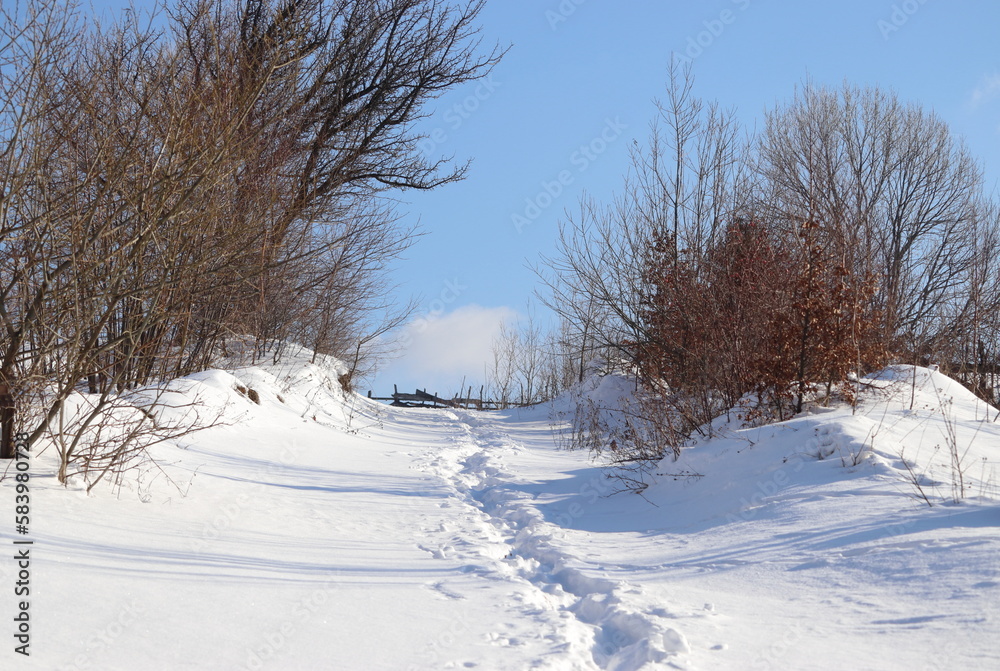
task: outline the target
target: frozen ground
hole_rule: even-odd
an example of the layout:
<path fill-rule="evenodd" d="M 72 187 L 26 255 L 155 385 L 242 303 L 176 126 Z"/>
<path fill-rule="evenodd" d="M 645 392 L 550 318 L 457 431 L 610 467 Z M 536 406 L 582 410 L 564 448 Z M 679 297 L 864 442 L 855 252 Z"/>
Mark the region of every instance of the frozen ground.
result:
<path fill-rule="evenodd" d="M 147 468 L 129 488 L 62 489 L 53 481 L 53 455 L 44 452 L 32 462 L 31 657 L 16 655 L 10 633 L 0 659 L 2 669 L 361 669 L 879 669 L 1000 669 L 1000 426 L 984 406 L 940 374 L 901 368 L 885 374 L 854 415 L 849 407 L 806 414 L 784 424 L 749 430 L 722 429 L 725 437 L 691 447 L 678 462 L 662 463 L 663 477 L 642 496 L 610 495 L 610 484 L 583 453 L 556 450 L 549 407 L 499 413 L 394 409 L 334 392 L 330 371 L 298 361 L 279 368 L 210 372 L 177 383 L 179 390 L 222 408 L 231 423 L 155 449 L 162 470 Z M 0 563 L 3 618 L 13 634 L 15 562 Z M 964 490 L 954 490 L 951 444 L 956 444 Z M 3 480 L 3 510 L 14 510 L 12 482 Z M 260 406 L 234 390 L 238 384 L 259 391 Z M 0 525 L 5 546 L 11 547 L 13 520 Z M 922 501 L 916 482 L 934 505 Z"/>

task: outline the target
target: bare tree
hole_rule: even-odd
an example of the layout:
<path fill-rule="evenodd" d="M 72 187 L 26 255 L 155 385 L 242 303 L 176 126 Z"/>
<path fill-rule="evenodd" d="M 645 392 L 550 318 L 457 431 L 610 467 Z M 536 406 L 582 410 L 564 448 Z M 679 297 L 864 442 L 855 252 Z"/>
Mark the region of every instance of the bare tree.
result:
<path fill-rule="evenodd" d="M 293 336 L 352 361 L 352 374 L 369 366 L 375 343 L 407 314 L 387 302 L 386 266 L 410 244 L 414 234 L 377 195 L 390 188 L 428 189 L 461 178 L 466 167 L 422 157 L 412 128 L 427 103 L 447 89 L 486 74 L 501 56 L 498 50 L 479 57 L 475 24 L 482 2 L 456 7 L 434 0 L 183 0 L 165 9 L 162 30 L 132 14 L 104 28 L 78 20 L 72 6 L 53 0 L 32 0 L 5 10 L 0 21 L 0 175 L 4 196 L 0 201 L 0 322 L 0 378 L 37 404 L 28 420 L 32 441 L 53 430 L 52 422 L 81 383 L 100 400 L 73 417 L 84 427 L 127 390 L 210 366 L 231 337 L 255 337 L 259 351 L 280 351 L 280 343 Z M 62 478 L 78 450 L 74 440 L 63 454 Z"/>
<path fill-rule="evenodd" d="M 902 104 L 895 94 L 876 88 L 865 89 L 844 85 L 839 91 L 806 85 L 789 104 L 769 112 L 759 143 L 759 168 L 772 192 L 768 200 L 772 217 L 788 226 L 804 221 L 822 222 L 827 234 L 854 269 L 881 277 L 876 299 L 886 316 L 886 342 L 915 351 L 926 345 L 916 340 L 928 323 L 937 322 L 936 331 L 946 328 L 941 311 L 963 287 L 964 279 L 975 262 L 977 229 L 984 227 L 980 219 L 982 192 L 981 171 L 965 146 L 951 135 L 944 121 L 914 105 Z"/>
<path fill-rule="evenodd" d="M 669 264 L 673 273 L 700 272 L 707 253 L 730 221 L 739 214 L 745 194 L 740 189 L 747 179 L 738 127 L 732 115 L 693 97 L 691 72 L 675 62 L 671 67 L 667 103 L 658 103 L 659 116 L 652 126 L 648 148 L 635 147 L 632 152 L 632 168 L 621 194 L 607 207 L 587 198 L 581 201 L 579 213 L 571 216 L 561 225 L 557 255 L 544 260 L 539 273 L 551 294 L 542 299 L 591 343 L 590 349 L 606 352 L 633 372 L 640 356 L 637 348 L 658 338 L 648 319 L 650 305 L 656 301 L 657 290 L 647 271 L 651 262 Z"/>
<path fill-rule="evenodd" d="M 488 386 L 502 408 L 512 405 L 529 405 L 549 401 L 575 383 L 575 351 L 565 349 L 565 340 L 556 332 L 547 332 L 537 320 L 529 305 L 527 320 L 501 323 L 499 332 L 492 342 L 493 361 L 487 372 Z"/>

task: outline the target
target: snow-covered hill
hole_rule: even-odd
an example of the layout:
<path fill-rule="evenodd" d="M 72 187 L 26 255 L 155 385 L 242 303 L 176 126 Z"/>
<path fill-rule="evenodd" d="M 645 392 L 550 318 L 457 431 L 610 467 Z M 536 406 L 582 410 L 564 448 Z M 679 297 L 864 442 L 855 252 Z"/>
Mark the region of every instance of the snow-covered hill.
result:
<path fill-rule="evenodd" d="M 686 449 L 679 461 L 660 464 L 664 474 L 643 495 L 608 495 L 613 487 L 585 453 L 558 450 L 551 419 L 566 407 L 543 407 L 500 413 L 392 408 L 340 392 L 332 367 L 310 364 L 305 352 L 279 366 L 208 372 L 176 383 L 178 390 L 223 413 L 229 423 L 153 449 L 158 463 L 136 473 L 130 488 L 63 488 L 53 481 L 54 455 L 45 452 L 32 460 L 31 657 L 18 655 L 8 634 L 1 669 L 615 669 L 1000 669 L 1000 426 L 992 410 L 937 372 L 895 367 L 874 380 L 858 408 L 821 409 L 780 424 L 750 429 L 723 428 L 723 436 Z M 12 625 L 17 565 L 0 562 L 3 620 Z M 9 522 L 0 526 L 7 548 L 13 547 L 13 481 L 0 483 Z M 257 391 L 259 406 L 236 387 Z"/>

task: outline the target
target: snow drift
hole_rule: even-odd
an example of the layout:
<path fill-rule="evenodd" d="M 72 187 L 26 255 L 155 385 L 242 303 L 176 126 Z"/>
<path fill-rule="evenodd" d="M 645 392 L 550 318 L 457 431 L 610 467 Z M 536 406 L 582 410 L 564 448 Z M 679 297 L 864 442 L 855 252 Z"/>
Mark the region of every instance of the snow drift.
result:
<path fill-rule="evenodd" d="M 866 379 L 858 407 L 817 408 L 783 423 L 751 428 L 720 422 L 716 437 L 698 442 L 657 466 L 660 474 L 641 496 L 619 494 L 587 454 L 559 449 L 560 416 L 568 402 L 498 413 L 390 408 L 341 390 L 336 362 L 295 351 L 280 364 L 209 371 L 171 383 L 172 394 L 225 417 L 216 427 L 149 448 L 152 459 L 119 487 L 63 488 L 53 480 L 55 459 L 49 450 L 32 458 L 32 526 L 31 657 L 3 650 L 4 664 L 29 669 L 618 669 L 985 669 L 999 666 L 1000 526 L 996 470 L 1000 440 L 994 410 L 933 370 L 896 367 Z M 601 394 L 627 393 L 627 384 L 609 377 L 595 382 Z M 8 476 L 0 485 L 7 510 L 13 510 L 13 483 Z M 12 562 L 2 563 L 0 581 L 10 587 L 15 579 Z M 9 588 L 0 608 L 13 613 Z"/>

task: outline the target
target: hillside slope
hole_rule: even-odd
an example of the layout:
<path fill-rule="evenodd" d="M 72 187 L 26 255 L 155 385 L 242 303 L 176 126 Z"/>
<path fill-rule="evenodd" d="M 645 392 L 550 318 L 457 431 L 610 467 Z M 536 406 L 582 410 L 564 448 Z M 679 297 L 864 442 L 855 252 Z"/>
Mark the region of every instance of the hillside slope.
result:
<path fill-rule="evenodd" d="M 874 380 L 856 415 L 848 408 L 821 411 L 755 430 L 725 427 L 724 436 L 692 447 L 660 470 L 698 476 L 662 476 L 643 495 L 610 495 L 611 484 L 585 454 L 557 449 L 551 418 L 566 408 L 544 407 L 501 413 L 391 408 L 339 392 L 332 367 L 311 364 L 305 351 L 280 366 L 208 372 L 176 383 L 179 391 L 223 412 L 229 423 L 153 449 L 157 463 L 136 472 L 129 489 L 62 487 L 53 481 L 54 455 L 45 451 L 32 461 L 31 657 L 0 650 L 3 669 L 617 669 L 990 669 L 1000 667 L 1000 507 L 997 503 L 1000 424 L 957 384 L 931 371 L 897 368 Z M 948 436 L 960 447 L 964 495 L 954 495 Z M 0 584 L 14 585 L 17 566 L 0 563 Z M 13 510 L 13 482 L 0 483 L 5 509 Z M 15 613 L 11 590 L 4 586 L 3 613 Z M 259 406 L 235 389 L 239 386 L 256 390 Z M 0 528 L 10 548 L 13 524 Z"/>

